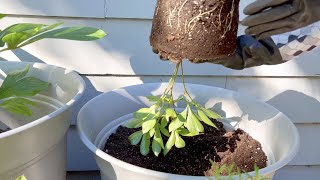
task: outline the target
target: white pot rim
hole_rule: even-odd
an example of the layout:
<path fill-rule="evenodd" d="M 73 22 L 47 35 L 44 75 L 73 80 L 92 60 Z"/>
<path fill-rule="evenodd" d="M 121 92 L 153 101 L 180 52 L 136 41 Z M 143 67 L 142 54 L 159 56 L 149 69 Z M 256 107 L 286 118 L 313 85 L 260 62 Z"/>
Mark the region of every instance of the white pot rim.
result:
<path fill-rule="evenodd" d="M 89 140 L 87 136 L 83 133 L 81 129 L 82 129 L 81 125 L 77 125 L 78 132 L 81 139 L 92 152 L 97 156 L 107 161 L 120 167 L 125 167 L 129 170 L 133 172 L 137 172 L 142 174 L 155 176 L 158 177 L 170 177 L 177 178 L 186 177 L 184 178 L 190 177 L 194 177 L 192 176 L 182 175 L 167 173 L 152 170 L 133 165 L 120 160 L 109 155 L 100 149 Z M 295 156 L 298 153 L 300 142 L 298 131 L 292 123 L 292 127 L 294 131 L 296 141 L 293 147 L 293 151 L 291 151 L 289 155 L 288 153 L 287 157 L 264 168 L 259 171 L 261 175 L 267 174 L 271 172 L 278 170 L 283 167 L 291 161 Z M 214 87 L 219 90 L 232 93 L 237 95 L 246 96 L 260 103 L 263 103 L 268 106 L 268 107 L 280 112 L 279 110 L 267 103 L 260 101 L 256 98 L 245 94 L 222 88 Z M 83 106 L 83 110 L 92 103 L 96 99 L 102 97 L 106 92 L 99 95 L 91 100 Z M 108 92 L 116 92 L 122 89 L 130 88 L 131 87 L 139 86 L 142 84 L 137 84 L 139 85 L 134 85 L 121 88 L 110 91 Z M 212 88 L 213 86 L 210 86 L 198 84 L 193 84 L 187 83 L 187 85 L 195 85 L 204 88 L 208 88 L 208 87 Z M 168 84 L 166 83 L 148 83 L 144 85 L 151 85 L 149 86 L 155 85 Z M 249 175 L 255 175 L 255 172 L 250 172 Z M 281 112 L 285 117 L 289 120 L 286 115 Z M 204 176 L 194 176 L 195 177 L 206 177 Z M 181 84 L 180 82 L 176 84 Z M 79 112 L 78 117 L 79 117 Z M 238 176 L 233 176 L 236 177 Z"/>
<path fill-rule="evenodd" d="M 70 70 L 60 67 L 54 65 L 50 65 L 43 63 L 39 63 L 19 62 L 11 62 L 7 61 L 9 62 L 0 62 L 6 64 L 6 63 L 11 64 L 18 63 L 22 63 L 26 65 L 30 64 L 31 65 L 40 65 L 50 67 L 56 67 L 56 68 L 65 70 L 72 74 L 76 78 L 75 81 L 79 81 L 80 87 L 78 93 L 69 101 L 63 105 L 63 106 L 47 115 L 40 118 L 31 122 L 14 129 L 1 133 L 0 134 L 0 139 L 3 138 L 16 134 L 20 133 L 30 128 L 34 127 L 47 121 L 48 120 L 53 118 L 57 116 L 68 109 L 76 102 L 82 97 L 86 87 L 85 82 L 80 76 L 79 74 L 72 70 Z"/>

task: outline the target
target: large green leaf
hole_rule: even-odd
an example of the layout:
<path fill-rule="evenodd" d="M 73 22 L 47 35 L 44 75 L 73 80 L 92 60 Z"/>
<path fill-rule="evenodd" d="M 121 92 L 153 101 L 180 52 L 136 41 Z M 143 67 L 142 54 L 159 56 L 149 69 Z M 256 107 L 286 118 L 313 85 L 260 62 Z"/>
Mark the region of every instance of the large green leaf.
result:
<path fill-rule="evenodd" d="M 178 148 L 184 148 L 186 145 L 185 141 L 182 139 L 178 132 L 175 132 L 175 146 Z"/>
<path fill-rule="evenodd" d="M 163 128 L 165 128 L 168 124 L 168 122 L 166 118 L 162 118 L 161 121 L 161 125 L 159 125 Z"/>
<path fill-rule="evenodd" d="M 160 97 L 156 96 L 147 96 L 147 99 L 151 102 L 159 102 L 161 100 Z"/>
<path fill-rule="evenodd" d="M 157 156 L 158 157 L 161 152 L 161 146 L 155 139 L 154 137 L 152 144 L 152 150 L 156 157 Z"/>
<path fill-rule="evenodd" d="M 199 110 L 198 109 L 198 114 L 200 118 L 200 120 L 207 124 L 207 125 L 211 126 L 215 128 L 217 128 L 217 127 L 207 116 L 203 111 Z"/>
<path fill-rule="evenodd" d="M 184 128 L 179 128 L 177 131 L 180 135 L 188 137 L 190 137 L 198 135 L 198 133 L 190 133 L 190 131 Z"/>
<path fill-rule="evenodd" d="M 6 44 L 5 43 L 3 39 L 6 35 L 11 34 L 16 34 L 16 36 L 20 36 L 24 35 L 24 38 L 27 34 L 31 34 L 39 31 L 42 27 L 47 26 L 43 24 L 21 23 L 18 23 L 20 24 L 15 24 L 8 27 L 2 31 L 1 30 L 0 37 L 1 41 L 0 42 L 0 47 L 2 47 Z M 16 37 L 13 35 L 6 37 L 6 41 L 12 42 L 16 42 L 18 40 L 10 40 L 11 38 L 18 39 L 18 37 Z M 31 35 L 30 37 L 32 37 Z"/>
<path fill-rule="evenodd" d="M 176 112 L 172 109 L 170 108 L 166 108 L 165 112 L 165 116 L 168 122 L 170 121 L 170 118 L 176 118 L 177 116 Z"/>
<path fill-rule="evenodd" d="M 46 38 L 61 39 L 71 40 L 84 41 L 88 41 L 97 40 L 103 38 L 106 34 L 104 31 L 96 28 L 90 27 L 64 27 L 66 28 L 62 28 L 43 33 L 35 37 L 28 40 L 21 45 L 22 46 L 28 45 L 29 44 Z"/>
<path fill-rule="evenodd" d="M 158 124 L 157 123 L 155 130 L 156 128 L 154 139 L 155 137 L 155 140 L 159 143 L 162 148 L 163 149 L 164 149 L 164 145 L 160 129 L 160 125 Z"/>
<path fill-rule="evenodd" d="M 143 135 L 142 140 L 140 146 L 140 153 L 144 156 L 148 155 L 150 150 L 150 137 L 149 133 L 147 133 Z"/>
<path fill-rule="evenodd" d="M 217 113 L 209 109 L 201 108 L 202 112 L 203 110 L 207 116 L 214 119 L 221 119 L 222 117 Z"/>
<path fill-rule="evenodd" d="M 142 130 L 143 134 L 147 133 L 152 129 L 153 129 L 155 125 L 157 122 L 157 120 L 155 119 L 150 119 L 152 120 L 148 120 L 142 123 Z"/>
<path fill-rule="evenodd" d="M 36 103 L 27 99 L 23 98 L 14 98 L 7 100 L 1 103 L 0 106 L 2 108 L 3 108 L 12 113 L 17 114 L 28 116 L 31 116 L 32 114 L 32 110 L 28 107 L 30 106 L 34 106 Z"/>
<path fill-rule="evenodd" d="M 155 134 L 153 139 L 152 148 L 153 151 L 156 156 L 160 156 L 158 155 L 160 154 L 162 149 L 164 149 L 164 145 L 160 130 L 159 131 L 160 125 L 161 124 L 157 124 L 155 130 Z"/>
<path fill-rule="evenodd" d="M 203 126 L 199 120 L 195 115 L 191 109 L 189 105 L 188 107 L 188 113 L 187 122 L 187 126 L 186 126 L 189 131 L 193 134 L 199 134 L 199 133 L 204 131 L 204 127 Z"/>
<path fill-rule="evenodd" d="M 33 77 L 24 77 L 27 73 L 30 67 L 26 67 L 25 69 L 18 71 L 13 72 L 8 74 L 0 88 L 0 99 L 8 98 L 11 97 L 15 96 L 20 97 L 28 97 L 33 96 L 39 93 L 48 88 L 49 83 L 45 82 Z"/>
<path fill-rule="evenodd" d="M 142 108 L 137 111 L 133 113 L 134 118 L 143 120 L 144 119 L 151 113 L 152 113 L 150 108 Z"/>
<path fill-rule="evenodd" d="M 129 138 L 131 145 L 135 145 L 139 144 L 139 143 L 141 140 L 143 135 L 142 131 L 138 131 L 134 133 L 129 136 Z"/>
<path fill-rule="evenodd" d="M 163 150 L 164 155 L 168 155 L 167 154 L 172 148 L 175 144 L 175 131 L 173 131 L 170 135 L 170 136 L 165 146 L 164 151 Z"/>
<path fill-rule="evenodd" d="M 45 25 L 41 26 L 42 27 L 37 27 L 33 29 L 27 30 L 20 32 L 15 32 L 5 35 L 2 39 L 3 42 L 7 43 L 8 48 L 11 49 L 16 49 L 19 45 L 19 44 L 32 37 L 34 37 L 42 33 L 53 29 L 59 26 L 64 23 L 57 23 L 49 26 Z"/>
<path fill-rule="evenodd" d="M 134 119 L 125 124 L 125 127 L 130 128 L 138 128 L 142 127 L 143 120 L 141 119 Z"/>
<path fill-rule="evenodd" d="M 15 32 L 13 33 L 12 33 L 5 35 L 2 39 L 3 42 L 6 43 L 8 48 L 11 49 L 16 49 L 20 43 L 33 36 L 35 36 L 33 35 L 37 33 L 35 32 L 28 33 L 24 32 Z"/>
<path fill-rule="evenodd" d="M 177 118 L 182 116 L 181 115 L 180 115 L 172 121 L 169 126 L 169 132 L 175 131 L 176 130 L 182 126 L 183 126 L 184 122 L 185 121 L 181 121 L 181 118 Z"/>
<path fill-rule="evenodd" d="M 160 128 L 161 133 L 168 137 L 170 136 L 170 135 L 169 131 L 165 128 L 160 127 L 162 128 Z"/>
<path fill-rule="evenodd" d="M 35 95 L 39 93 L 48 88 L 49 83 L 45 82 L 33 77 L 27 77 L 17 81 L 14 85 L 4 88 L 0 87 L 0 99 L 2 99 L 14 96 L 23 97 L 30 97 Z"/>

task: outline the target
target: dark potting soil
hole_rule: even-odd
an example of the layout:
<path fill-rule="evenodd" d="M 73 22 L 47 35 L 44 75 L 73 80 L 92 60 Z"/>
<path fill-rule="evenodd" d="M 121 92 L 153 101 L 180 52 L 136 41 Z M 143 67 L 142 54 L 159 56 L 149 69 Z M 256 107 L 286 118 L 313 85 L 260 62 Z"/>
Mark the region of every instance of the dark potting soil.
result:
<path fill-rule="evenodd" d="M 239 4 L 240 0 L 196 0 L 192 1 L 180 0 L 158 0 L 155 12 L 150 39 L 151 46 L 153 47 L 154 52 L 159 54 L 162 58 L 171 60 L 176 62 L 184 59 L 188 59 L 193 62 L 199 62 L 212 59 L 221 59 L 230 56 L 235 52 L 238 26 L 239 12 Z"/>
<path fill-rule="evenodd" d="M 141 156 L 139 145 L 131 146 L 128 136 L 140 129 L 130 129 L 120 126 L 115 133 L 111 135 L 105 145 L 104 150 L 110 155 L 125 162 L 145 168 L 162 172 L 184 175 L 199 176 L 203 176 L 211 167 L 210 159 L 215 162 L 219 166 L 233 164 L 243 172 L 249 172 L 254 170 L 254 164 L 256 164 L 260 169 L 266 167 L 267 158 L 261 147 L 261 144 L 255 140 L 247 133 L 240 129 L 230 132 L 226 132 L 221 122 L 215 121 L 218 129 L 205 125 L 205 133 L 194 137 L 183 137 L 186 143 L 186 147 L 181 149 L 174 148 L 164 157 L 162 153 L 157 157 L 153 154 L 150 148 L 150 153 L 146 156 Z M 165 143 L 167 140 L 163 137 Z"/>

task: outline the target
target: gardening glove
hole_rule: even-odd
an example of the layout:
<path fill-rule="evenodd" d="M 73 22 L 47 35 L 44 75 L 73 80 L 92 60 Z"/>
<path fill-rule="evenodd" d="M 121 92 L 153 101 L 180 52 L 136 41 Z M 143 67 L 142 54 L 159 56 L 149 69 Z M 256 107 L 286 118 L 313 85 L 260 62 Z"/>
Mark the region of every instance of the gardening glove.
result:
<path fill-rule="evenodd" d="M 249 26 L 246 30 L 247 34 L 255 35 L 257 39 L 262 39 L 273 35 L 280 34 L 298 29 L 316 22 L 320 20 L 320 0 L 257 0 L 249 5 L 244 9 L 244 14 L 249 15 L 241 23 L 245 26 Z"/>
<path fill-rule="evenodd" d="M 256 66 L 265 65 L 272 65 L 284 63 L 279 50 L 274 42 L 271 38 L 262 39 L 257 41 L 254 37 L 247 35 L 242 35 L 237 38 L 237 49 L 235 54 L 227 58 L 216 60 L 212 60 L 206 61 L 211 63 L 220 64 L 226 67 L 239 70 Z"/>
<path fill-rule="evenodd" d="M 216 64 L 220 64 L 228 68 L 240 70 L 246 68 L 263 65 L 264 64 L 271 65 L 283 63 L 286 61 L 283 61 L 279 50 L 271 38 L 261 40 L 257 40 L 253 37 L 248 35 L 242 35 L 237 38 L 237 49 L 234 55 L 226 58 L 220 59 L 202 61 L 198 61 L 195 63 L 203 63 L 208 62 Z M 169 60 L 167 59 L 163 59 L 160 57 L 163 60 Z M 153 51 L 156 53 L 158 51 Z M 178 62 L 173 62 L 176 63 Z"/>

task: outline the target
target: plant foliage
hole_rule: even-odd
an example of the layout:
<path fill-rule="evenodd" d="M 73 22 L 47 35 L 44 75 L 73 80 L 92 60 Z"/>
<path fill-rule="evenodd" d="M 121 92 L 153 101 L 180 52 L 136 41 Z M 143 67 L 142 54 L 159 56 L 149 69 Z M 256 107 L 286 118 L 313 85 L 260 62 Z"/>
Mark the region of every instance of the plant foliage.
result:
<path fill-rule="evenodd" d="M 180 148 L 184 148 L 186 144 L 183 138 L 187 136 L 196 136 L 204 132 L 204 124 L 217 128 L 211 119 L 218 119 L 222 117 L 212 110 L 204 107 L 194 101 L 188 92 L 185 85 L 183 76 L 183 68 L 182 63 L 178 63 L 167 87 L 161 97 L 155 96 L 147 96 L 148 100 L 154 103 L 150 108 L 142 108 L 134 113 L 134 119 L 125 125 L 128 128 L 140 128 L 141 130 L 130 135 L 129 139 L 132 145 L 138 145 L 140 142 L 140 151 L 143 156 L 149 154 L 151 148 L 154 155 L 158 156 L 162 151 L 165 156 L 173 147 Z M 173 99 L 173 89 L 178 72 L 180 66 L 181 67 L 183 83 L 184 85 L 184 95 L 177 99 Z M 175 109 L 175 104 L 182 101 L 186 103 L 186 108 L 179 114 Z M 164 142 L 163 136 L 166 136 L 168 140 Z"/>
<path fill-rule="evenodd" d="M 0 100 L 4 100 L 0 104 L 0 108 L 6 109 L 8 111 L 12 113 L 28 116 L 31 116 L 32 114 L 30 107 L 36 104 L 27 97 L 31 97 L 43 91 L 49 87 L 49 83 L 43 81 L 39 79 L 32 77 L 26 77 L 29 70 L 29 65 L 23 69 L 11 72 L 7 76 L 0 87 Z"/>

